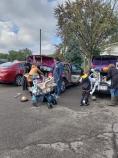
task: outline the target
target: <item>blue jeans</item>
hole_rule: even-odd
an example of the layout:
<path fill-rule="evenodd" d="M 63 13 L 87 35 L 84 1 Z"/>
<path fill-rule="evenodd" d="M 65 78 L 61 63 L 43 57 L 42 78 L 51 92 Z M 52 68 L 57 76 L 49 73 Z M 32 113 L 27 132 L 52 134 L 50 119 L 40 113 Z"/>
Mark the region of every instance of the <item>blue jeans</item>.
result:
<path fill-rule="evenodd" d="M 60 96 L 61 92 L 62 81 L 60 80 L 56 82 L 57 86 L 56 84 L 55 90 L 55 94 L 58 96 Z"/>
<path fill-rule="evenodd" d="M 112 97 L 118 96 L 118 88 L 114 88 L 110 90 L 110 92 Z"/>

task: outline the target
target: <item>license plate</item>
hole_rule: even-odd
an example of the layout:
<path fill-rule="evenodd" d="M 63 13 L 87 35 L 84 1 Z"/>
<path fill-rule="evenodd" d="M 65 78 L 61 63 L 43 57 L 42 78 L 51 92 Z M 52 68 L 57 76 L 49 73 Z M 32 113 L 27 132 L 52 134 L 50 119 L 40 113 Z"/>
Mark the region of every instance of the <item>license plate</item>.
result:
<path fill-rule="evenodd" d="M 102 90 L 107 90 L 107 86 L 99 86 L 99 89 Z"/>

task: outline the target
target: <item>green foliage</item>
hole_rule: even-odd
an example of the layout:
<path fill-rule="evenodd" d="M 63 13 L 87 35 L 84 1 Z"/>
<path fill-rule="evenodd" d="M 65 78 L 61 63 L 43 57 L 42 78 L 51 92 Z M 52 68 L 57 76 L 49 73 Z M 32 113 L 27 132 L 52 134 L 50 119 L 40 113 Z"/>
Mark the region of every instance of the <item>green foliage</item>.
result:
<path fill-rule="evenodd" d="M 66 60 L 72 63 L 76 64 L 80 64 L 81 66 L 82 61 L 82 57 L 80 53 L 81 53 L 80 50 L 80 49 L 79 45 L 78 40 L 77 40 L 73 38 L 71 40 L 70 38 L 70 42 L 69 40 L 67 48 L 64 54 L 64 56 L 65 60 Z"/>
<path fill-rule="evenodd" d="M 52 57 L 60 59 L 62 62 L 64 59 L 63 54 L 61 53 L 56 53 L 58 52 L 54 53 Z"/>
<path fill-rule="evenodd" d="M 107 1 L 101 0 L 76 0 L 71 2 L 69 0 L 64 3 L 66 4 L 59 4 L 55 10 L 55 15 L 58 21 L 58 35 L 62 38 L 64 45 L 68 46 L 68 43 L 70 39 L 70 37 L 76 37 L 78 41 L 80 48 L 81 54 L 85 57 L 90 61 L 91 61 L 92 56 L 99 53 L 100 51 L 101 46 L 113 36 L 116 31 L 115 31 L 118 27 L 118 19 L 116 5 L 118 2 L 117 0 L 112 0 Z"/>
<path fill-rule="evenodd" d="M 0 53 L 0 59 L 8 59 L 8 54 Z"/>
<path fill-rule="evenodd" d="M 31 50 L 30 50 L 26 48 L 27 49 L 23 49 L 18 51 L 10 50 L 9 53 L 8 59 L 11 61 L 16 60 L 20 60 L 21 61 L 25 60 L 26 57 L 32 54 Z"/>
<path fill-rule="evenodd" d="M 10 61 L 16 60 L 23 61 L 24 61 L 26 57 L 32 54 L 32 51 L 26 48 L 27 49 L 18 50 L 20 51 L 10 50 L 8 54 L 2 53 L 0 53 L 0 61 L 2 59 L 6 59 Z"/>
<path fill-rule="evenodd" d="M 56 49 L 55 53 L 54 53 L 48 56 L 50 56 L 54 58 L 58 58 L 63 61 L 64 59 L 64 51 L 65 53 L 64 47 L 62 43 L 61 43 L 57 45 L 55 45 Z"/>

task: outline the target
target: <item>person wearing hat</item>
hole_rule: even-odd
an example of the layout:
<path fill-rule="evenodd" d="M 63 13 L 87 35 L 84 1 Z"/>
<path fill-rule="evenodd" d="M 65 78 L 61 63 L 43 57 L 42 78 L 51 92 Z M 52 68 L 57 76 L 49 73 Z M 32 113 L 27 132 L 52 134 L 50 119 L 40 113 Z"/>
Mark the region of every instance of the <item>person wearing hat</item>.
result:
<path fill-rule="evenodd" d="M 111 87 L 110 91 L 111 95 L 111 101 L 110 105 L 113 106 L 118 105 L 118 68 L 117 70 L 114 64 L 110 64 L 108 67 L 108 74 L 106 78 L 106 80 L 111 80 Z"/>
<path fill-rule="evenodd" d="M 82 94 L 80 104 L 80 106 L 87 105 L 85 106 L 89 105 L 89 99 L 91 87 L 91 82 L 89 78 L 89 75 L 86 73 L 82 73 L 81 76 L 80 82 L 82 85 Z"/>

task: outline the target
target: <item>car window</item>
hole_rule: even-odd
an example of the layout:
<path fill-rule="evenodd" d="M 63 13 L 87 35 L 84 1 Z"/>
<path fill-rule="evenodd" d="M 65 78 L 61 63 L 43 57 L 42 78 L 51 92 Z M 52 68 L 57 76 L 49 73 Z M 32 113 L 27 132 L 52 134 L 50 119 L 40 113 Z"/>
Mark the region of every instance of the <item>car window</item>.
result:
<path fill-rule="evenodd" d="M 20 68 L 25 69 L 25 64 L 23 63 L 21 63 L 19 64 Z"/>
<path fill-rule="evenodd" d="M 115 58 L 111 57 L 107 58 L 109 57 L 94 57 L 92 61 L 93 64 L 96 65 L 101 65 L 114 64 L 117 60 L 117 58 L 113 57 Z"/>
<path fill-rule="evenodd" d="M 68 65 L 66 64 L 64 64 L 64 71 L 69 71 L 70 70 Z"/>
<path fill-rule="evenodd" d="M 81 73 L 82 70 L 81 69 L 78 65 L 72 65 L 72 73 Z"/>
<path fill-rule="evenodd" d="M 40 66 L 40 68 L 42 71 L 46 71 L 51 72 L 53 71 L 53 68 L 52 67 L 44 66 Z"/>
<path fill-rule="evenodd" d="M 2 61 L 0 61 L 0 64 L 5 63 Z"/>

